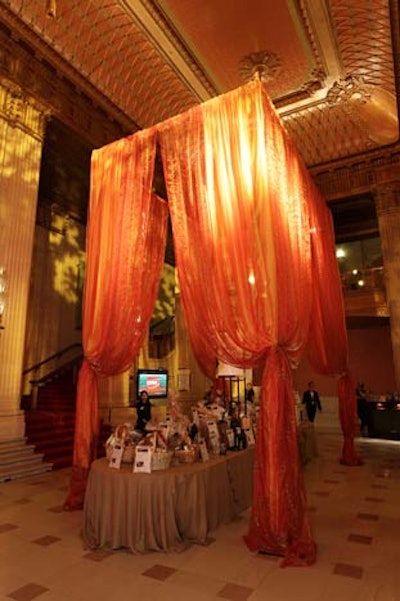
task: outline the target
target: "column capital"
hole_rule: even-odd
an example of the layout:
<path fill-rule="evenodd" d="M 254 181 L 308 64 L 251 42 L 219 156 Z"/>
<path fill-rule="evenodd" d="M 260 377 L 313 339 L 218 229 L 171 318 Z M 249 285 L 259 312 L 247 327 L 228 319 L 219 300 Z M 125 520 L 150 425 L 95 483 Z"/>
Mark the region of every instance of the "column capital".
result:
<path fill-rule="evenodd" d="M 21 129 L 41 142 L 43 141 L 46 121 L 51 111 L 46 106 L 29 95 L 17 84 L 1 76 L 0 81 L 0 117 L 4 119 L 11 127 Z"/>

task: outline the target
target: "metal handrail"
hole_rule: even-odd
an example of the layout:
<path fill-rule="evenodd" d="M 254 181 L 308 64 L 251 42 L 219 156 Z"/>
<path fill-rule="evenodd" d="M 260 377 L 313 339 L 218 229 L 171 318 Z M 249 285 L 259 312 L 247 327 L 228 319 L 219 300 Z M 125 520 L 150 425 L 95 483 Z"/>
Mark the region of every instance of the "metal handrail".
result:
<path fill-rule="evenodd" d="M 74 348 L 82 348 L 82 343 L 74 343 L 60 350 L 52 355 L 30 367 L 24 370 L 21 374 L 24 376 L 32 371 L 37 371 L 41 367 L 47 363 L 55 359 L 59 359 L 69 351 Z"/>
<path fill-rule="evenodd" d="M 79 354 L 71 360 L 59 366 L 55 369 L 49 372 L 37 379 L 28 380 L 32 386 L 39 386 L 54 378 L 56 376 L 70 368 L 72 368 L 78 364 L 83 358 L 83 354 Z"/>
<path fill-rule="evenodd" d="M 48 365 L 51 361 L 58 360 L 69 352 L 74 349 L 82 349 L 82 344 L 78 343 L 74 343 L 62 349 L 23 371 L 23 377 L 25 377 L 32 372 L 32 378 L 28 380 L 31 387 L 30 395 L 31 399 L 30 405 L 33 410 L 37 409 L 38 393 L 39 387 L 69 367 L 73 367 L 83 358 L 83 353 L 78 354 L 68 361 L 54 368 L 38 378 L 35 377 L 38 372 L 44 365 Z"/>

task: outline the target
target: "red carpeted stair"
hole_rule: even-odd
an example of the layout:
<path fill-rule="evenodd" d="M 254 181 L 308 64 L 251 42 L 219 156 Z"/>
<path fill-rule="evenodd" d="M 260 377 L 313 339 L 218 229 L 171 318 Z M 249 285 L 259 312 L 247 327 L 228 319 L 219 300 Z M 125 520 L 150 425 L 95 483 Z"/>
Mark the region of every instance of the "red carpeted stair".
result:
<path fill-rule="evenodd" d="M 25 414 L 26 424 L 26 429 L 25 433 L 28 443 L 35 445 L 36 451 L 43 453 L 45 461 L 51 462 L 54 469 L 64 468 L 72 465 L 75 417 L 76 381 L 74 370 L 69 370 L 60 374 L 39 388 L 37 410 L 27 410 Z M 98 448 L 98 456 L 104 455 L 104 444 L 110 433 L 110 426 L 102 422 Z"/>

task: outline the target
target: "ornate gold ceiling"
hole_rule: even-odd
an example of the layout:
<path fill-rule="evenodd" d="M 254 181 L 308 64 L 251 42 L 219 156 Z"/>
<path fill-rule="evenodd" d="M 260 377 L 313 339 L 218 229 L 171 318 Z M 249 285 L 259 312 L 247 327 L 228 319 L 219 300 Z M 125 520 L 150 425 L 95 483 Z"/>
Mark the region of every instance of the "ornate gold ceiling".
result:
<path fill-rule="evenodd" d="M 24 40 L 57 69 L 80 75 L 141 129 L 191 108 L 195 104 L 239 86 L 256 72 L 262 76 L 275 105 L 306 163 L 310 167 L 389 146 L 398 141 L 397 71 L 394 59 L 399 53 L 399 20 L 397 0 L 190 0 L 53 0 L 54 17 L 49 17 L 47 0 L 0 0 L 0 20 L 13 30 L 18 38 Z"/>

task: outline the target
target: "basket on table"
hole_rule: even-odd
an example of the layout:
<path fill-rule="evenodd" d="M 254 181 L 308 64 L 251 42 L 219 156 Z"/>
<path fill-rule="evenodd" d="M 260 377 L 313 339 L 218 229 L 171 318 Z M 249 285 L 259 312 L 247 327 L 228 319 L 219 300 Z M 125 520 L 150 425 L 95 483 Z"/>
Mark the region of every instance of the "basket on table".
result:
<path fill-rule="evenodd" d="M 175 450 L 175 457 L 178 459 L 179 463 L 188 464 L 194 463 L 198 458 L 198 448 L 194 446 L 191 447 L 186 449 L 183 449 Z"/>
<path fill-rule="evenodd" d="M 135 445 L 131 444 L 129 444 L 124 446 L 124 448 L 121 461 L 123 462 L 121 463 L 132 463 L 134 462 L 135 452 Z M 106 448 L 106 456 L 109 461 L 110 461 L 112 453 L 113 453 L 114 445 L 112 444 L 107 444 L 105 448 Z"/>
<path fill-rule="evenodd" d="M 130 432 L 128 424 L 120 424 L 115 428 L 114 433 L 110 436 L 105 445 L 107 459 L 110 460 L 115 446 L 120 445 L 123 449 L 121 461 L 124 463 L 133 463 L 134 459 L 135 451 L 135 445 L 131 439 Z"/>
<path fill-rule="evenodd" d="M 125 446 L 124 451 L 122 457 L 122 462 L 125 463 L 132 463 L 134 462 L 135 454 L 135 445 L 133 444 L 129 444 Z"/>
<path fill-rule="evenodd" d="M 151 467 L 152 471 L 167 469 L 170 467 L 171 461 L 173 456 L 173 452 L 169 451 L 156 451 L 158 450 L 152 452 Z"/>

